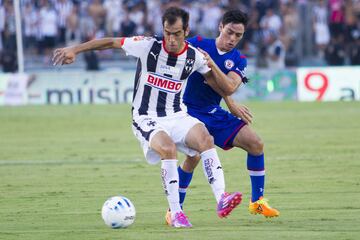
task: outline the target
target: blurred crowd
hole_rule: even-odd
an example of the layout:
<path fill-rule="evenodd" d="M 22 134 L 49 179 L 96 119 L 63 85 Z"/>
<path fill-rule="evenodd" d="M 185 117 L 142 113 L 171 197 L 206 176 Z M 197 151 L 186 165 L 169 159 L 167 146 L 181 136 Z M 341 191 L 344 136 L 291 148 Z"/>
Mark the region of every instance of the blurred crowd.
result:
<path fill-rule="evenodd" d="M 141 35 L 161 35 L 162 29 L 161 16 L 164 9 L 172 5 L 183 7 L 190 13 L 190 23 L 191 35 L 201 34 L 206 37 L 216 37 L 218 33 L 218 24 L 223 12 L 229 9 L 238 8 L 246 12 L 249 17 L 249 21 L 244 38 L 239 47 L 242 52 L 250 58 L 255 59 L 256 67 L 282 68 L 286 66 L 297 66 L 303 57 L 315 56 L 329 65 L 360 65 L 360 0 L 230 0 L 196 0 L 91 0 L 87 1 L 75 0 L 20 0 L 24 48 L 26 56 L 38 56 L 43 57 L 44 64 L 48 62 L 51 51 L 55 48 L 82 42 L 93 38 Z M 0 62 L 4 68 L 16 68 L 16 35 L 14 5 L 13 0 L 0 0 Z M 110 50 L 103 53 L 88 53 L 85 57 L 88 69 L 98 69 L 98 57 L 111 59 L 115 56 Z"/>

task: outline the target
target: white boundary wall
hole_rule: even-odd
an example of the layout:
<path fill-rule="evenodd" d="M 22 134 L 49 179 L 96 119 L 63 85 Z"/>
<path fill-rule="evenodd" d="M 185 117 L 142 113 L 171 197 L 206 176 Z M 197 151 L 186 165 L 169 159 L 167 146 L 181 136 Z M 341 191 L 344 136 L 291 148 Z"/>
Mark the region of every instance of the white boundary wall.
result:
<path fill-rule="evenodd" d="M 128 103 L 132 101 L 135 70 L 118 70 L 114 71 L 88 72 L 90 71 L 51 71 L 32 74 L 0 74 L 0 105 L 21 105 L 32 104 L 39 105 L 52 104 L 56 105 L 61 104 L 110 104 L 127 102 Z M 360 66 L 355 67 L 335 67 L 301 68 L 276 71 L 266 70 L 256 70 L 248 71 L 247 75 L 250 77 L 250 83 L 240 87 L 233 97 L 238 101 L 255 100 L 267 101 L 278 100 L 322 101 L 360 100 Z"/>
<path fill-rule="evenodd" d="M 328 101 L 351 100 L 360 100 L 360 66 L 355 67 L 333 67 L 311 68 L 297 68 L 297 84 L 298 101 Z"/>

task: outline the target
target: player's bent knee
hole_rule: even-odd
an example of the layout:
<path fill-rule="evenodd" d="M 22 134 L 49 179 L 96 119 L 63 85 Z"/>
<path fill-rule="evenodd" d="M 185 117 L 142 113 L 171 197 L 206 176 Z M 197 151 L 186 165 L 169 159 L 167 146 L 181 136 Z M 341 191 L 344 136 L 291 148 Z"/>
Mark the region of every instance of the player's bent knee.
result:
<path fill-rule="evenodd" d="M 210 134 L 206 134 L 202 139 L 201 147 L 202 149 L 200 150 L 204 151 L 210 149 L 214 147 L 214 139 Z"/>
<path fill-rule="evenodd" d="M 249 152 L 254 155 L 257 156 L 263 154 L 264 149 L 264 145 L 263 141 L 259 138 L 257 138 L 251 143 L 250 147 L 250 151 Z"/>
<path fill-rule="evenodd" d="M 173 143 L 166 143 L 161 145 L 158 150 L 160 154 L 160 156 L 164 159 L 172 159 L 176 158 L 176 145 Z"/>

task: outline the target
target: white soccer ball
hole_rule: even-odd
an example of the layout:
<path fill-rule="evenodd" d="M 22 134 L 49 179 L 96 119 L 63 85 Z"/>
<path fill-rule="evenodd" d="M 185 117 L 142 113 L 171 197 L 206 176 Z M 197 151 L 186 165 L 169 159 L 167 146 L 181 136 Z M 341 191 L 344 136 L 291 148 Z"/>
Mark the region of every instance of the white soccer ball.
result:
<path fill-rule="evenodd" d="M 128 198 L 121 196 L 114 196 L 105 201 L 102 208 L 102 217 L 106 225 L 107 225 L 112 228 L 125 228 L 131 225 L 134 221 L 136 216 L 136 212 L 135 208 L 133 204 Z"/>

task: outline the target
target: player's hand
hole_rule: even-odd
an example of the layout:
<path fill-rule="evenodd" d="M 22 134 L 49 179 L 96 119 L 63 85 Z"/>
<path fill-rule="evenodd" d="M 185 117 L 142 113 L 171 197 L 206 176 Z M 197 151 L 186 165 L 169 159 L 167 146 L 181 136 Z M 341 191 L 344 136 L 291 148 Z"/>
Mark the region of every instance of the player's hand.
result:
<path fill-rule="evenodd" d="M 204 61 L 205 59 L 207 64 L 208 66 L 208 67 L 212 69 L 212 67 L 216 64 L 208 53 L 202 49 L 198 47 L 197 49 L 204 55 Z"/>
<path fill-rule="evenodd" d="M 74 62 L 76 58 L 76 54 L 74 50 L 70 47 L 65 47 L 67 48 L 59 48 L 54 51 L 52 61 L 54 66 L 57 65 L 70 64 Z"/>
<path fill-rule="evenodd" d="M 241 118 L 245 123 L 250 124 L 252 123 L 252 119 L 253 117 L 250 111 L 246 106 L 242 105 L 235 105 L 237 106 L 233 106 L 229 107 L 230 112 L 237 117 Z"/>

